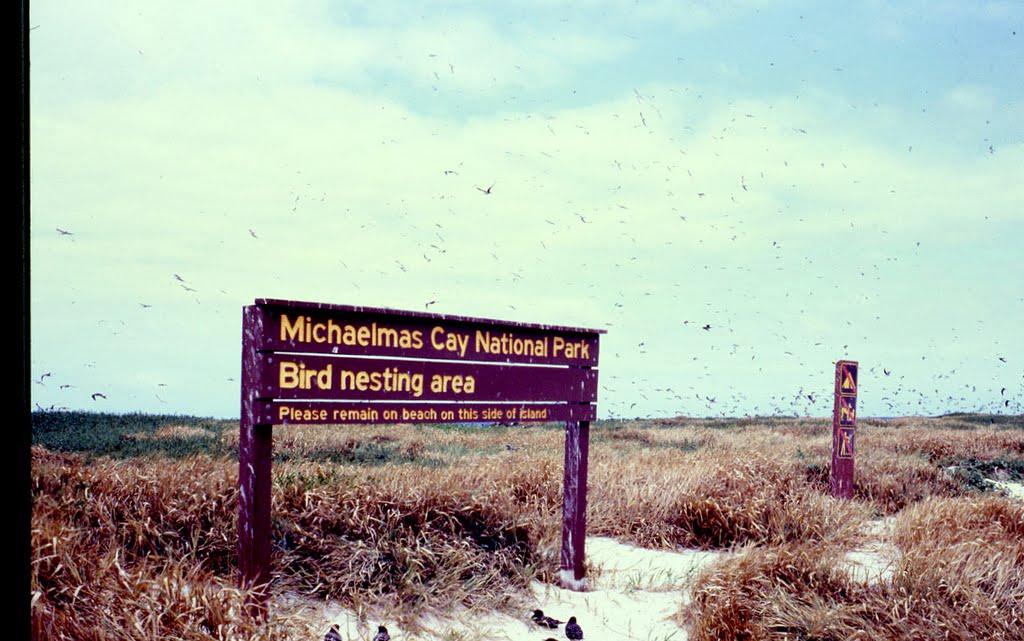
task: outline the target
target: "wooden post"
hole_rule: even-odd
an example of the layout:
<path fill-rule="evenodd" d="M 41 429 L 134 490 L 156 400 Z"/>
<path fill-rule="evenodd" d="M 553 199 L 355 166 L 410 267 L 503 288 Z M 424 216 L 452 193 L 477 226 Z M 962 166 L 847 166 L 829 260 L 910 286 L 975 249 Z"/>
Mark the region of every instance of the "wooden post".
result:
<path fill-rule="evenodd" d="M 837 498 L 852 499 L 854 486 L 854 464 L 858 363 L 854 361 L 837 361 L 836 366 L 833 423 L 833 433 L 830 484 L 831 494 Z"/>
<path fill-rule="evenodd" d="M 258 424 L 256 418 L 255 402 L 258 391 L 258 371 L 257 346 L 261 344 L 263 329 L 263 313 L 257 306 L 247 306 L 243 311 L 242 372 L 239 453 L 239 519 L 238 523 L 240 584 L 248 589 L 264 586 L 270 581 L 271 533 L 271 499 L 272 425 Z"/>
<path fill-rule="evenodd" d="M 586 501 L 589 441 L 589 421 L 567 421 L 566 426 L 566 434 L 564 459 L 563 514 L 560 579 L 563 588 L 579 591 L 585 590 L 584 546 L 586 534 Z"/>

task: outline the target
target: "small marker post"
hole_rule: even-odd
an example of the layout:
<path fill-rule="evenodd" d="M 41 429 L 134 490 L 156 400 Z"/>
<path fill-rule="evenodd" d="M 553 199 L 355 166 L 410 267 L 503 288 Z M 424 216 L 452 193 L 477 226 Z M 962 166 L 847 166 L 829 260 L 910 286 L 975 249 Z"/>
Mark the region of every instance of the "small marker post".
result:
<path fill-rule="evenodd" d="M 831 494 L 837 498 L 852 499 L 853 495 L 856 422 L 857 383 L 858 365 L 856 361 L 841 361 L 836 362 L 835 379 L 835 394 L 833 420 L 833 433 L 830 482 Z"/>

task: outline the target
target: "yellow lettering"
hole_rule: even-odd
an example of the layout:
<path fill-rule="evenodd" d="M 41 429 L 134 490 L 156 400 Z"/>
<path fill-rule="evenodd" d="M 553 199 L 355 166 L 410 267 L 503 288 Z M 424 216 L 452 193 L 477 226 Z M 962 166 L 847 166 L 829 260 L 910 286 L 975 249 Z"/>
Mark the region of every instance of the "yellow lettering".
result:
<path fill-rule="evenodd" d="M 520 413 L 520 418 L 524 420 L 542 420 L 547 418 L 547 408 L 541 409 L 534 409 L 527 407 L 523 407 Z"/>
<path fill-rule="evenodd" d="M 361 371 L 356 374 L 356 388 L 362 391 L 367 391 L 368 382 L 370 377 L 367 371 Z"/>
<path fill-rule="evenodd" d="M 432 377 L 430 387 L 432 392 L 436 394 L 451 392 L 457 394 L 471 394 L 475 392 L 475 378 L 471 375 L 436 374 Z"/>
<path fill-rule="evenodd" d="M 291 340 L 302 340 L 302 333 L 304 325 L 304 318 L 300 316 L 296 318 L 294 323 L 291 323 L 287 315 L 282 315 L 281 320 L 281 334 L 280 338 L 282 341 Z"/>
<path fill-rule="evenodd" d="M 414 409 L 402 408 L 401 415 L 403 421 L 437 421 L 437 414 L 436 410 L 432 408 L 426 409 Z"/>
<path fill-rule="evenodd" d="M 435 350 L 442 350 L 459 354 L 464 358 L 470 339 L 469 335 L 464 335 L 453 333 L 446 333 L 443 327 L 437 326 L 431 330 L 431 344 Z"/>
<path fill-rule="evenodd" d="M 281 362 L 279 366 L 279 389 L 293 389 L 299 386 L 299 378 L 298 376 L 299 368 L 296 363 L 288 362 Z"/>
<path fill-rule="evenodd" d="M 303 422 L 326 422 L 328 414 L 327 409 L 303 409 L 285 405 L 281 405 L 278 410 L 278 420 L 282 421 Z"/>
<path fill-rule="evenodd" d="M 312 389 L 314 384 L 321 389 L 331 389 L 333 364 L 328 364 L 323 370 L 307 369 L 304 363 L 298 363 L 282 361 L 279 365 L 279 388 L 284 389 Z"/>

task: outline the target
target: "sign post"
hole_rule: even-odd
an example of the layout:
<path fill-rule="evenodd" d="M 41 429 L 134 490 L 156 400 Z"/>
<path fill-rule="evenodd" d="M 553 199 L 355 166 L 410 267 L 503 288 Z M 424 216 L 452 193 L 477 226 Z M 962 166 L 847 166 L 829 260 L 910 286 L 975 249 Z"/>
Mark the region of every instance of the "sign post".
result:
<path fill-rule="evenodd" d="M 586 532 L 586 488 L 588 468 L 589 433 L 589 421 L 569 421 L 566 425 L 564 460 L 563 501 L 563 525 L 562 529 L 560 582 L 563 588 L 581 592 L 585 587 L 584 544 Z"/>
<path fill-rule="evenodd" d="M 382 309 L 265 299 L 243 309 L 242 371 L 239 458 L 239 567 L 241 584 L 250 587 L 265 586 L 270 579 L 272 425 L 285 424 L 418 423 L 493 422 L 509 423 L 566 421 L 566 436 L 562 566 L 563 583 L 570 576 L 569 588 L 582 589 L 589 423 L 596 418 L 599 335 L 603 330 L 531 324 Z"/>
<path fill-rule="evenodd" d="M 857 391 L 858 362 L 841 360 L 836 363 L 835 378 L 835 394 L 833 420 L 833 435 L 830 483 L 832 495 L 839 498 L 852 499 L 853 495 Z"/>

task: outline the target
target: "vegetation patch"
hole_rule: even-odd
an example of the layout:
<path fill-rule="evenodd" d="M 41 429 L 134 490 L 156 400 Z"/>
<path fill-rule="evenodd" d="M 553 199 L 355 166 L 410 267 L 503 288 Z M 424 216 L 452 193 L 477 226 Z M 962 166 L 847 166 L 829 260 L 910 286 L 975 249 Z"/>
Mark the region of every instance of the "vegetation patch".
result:
<path fill-rule="evenodd" d="M 898 518 L 893 536 L 902 553 L 892 580 L 874 584 L 852 578 L 840 568 L 840 548 L 801 545 L 751 548 L 706 570 L 695 582 L 692 605 L 679 611 L 679 621 L 690 626 L 690 638 L 696 641 L 719 639 L 771 640 L 782 639 L 866 639 L 892 641 L 907 639 L 1021 639 L 1024 628 L 1024 537 L 1024 513 L 1020 505 L 997 498 L 967 500 L 937 499 L 919 503 Z"/>
<path fill-rule="evenodd" d="M 986 478 L 1020 480 L 1024 431 L 980 423 L 972 430 L 950 428 L 950 419 L 904 419 L 859 427 L 854 501 L 836 500 L 828 493 L 831 435 L 826 420 L 777 418 L 733 424 L 718 419 L 596 422 L 592 425 L 588 486 L 588 533 L 651 548 L 703 548 L 736 552 L 707 569 L 680 621 L 695 639 L 805 639 L 878 638 L 1019 639 L 1024 523 L 1020 505 L 993 492 L 978 492 Z M 415 629 L 420 616 L 462 608 L 527 612 L 534 580 L 557 583 L 560 561 L 564 428 L 556 425 L 434 427 L 427 425 L 354 425 L 346 426 L 274 426 L 271 595 L 298 593 Z M 260 619 L 246 606 L 257 595 L 238 589 L 238 423 L 196 417 L 37 413 L 33 415 L 32 480 L 32 622 L 35 639 L 309 639 L 321 635 L 284 610 Z M 901 553 L 892 578 L 869 584 L 854 579 L 840 561 L 863 542 L 870 518 L 892 515 L 892 542 Z"/>
<path fill-rule="evenodd" d="M 125 415 L 60 411 L 60 412 L 32 412 L 32 443 L 52 451 L 80 453 L 90 458 L 102 456 L 125 458 L 156 456 L 183 458 L 203 453 L 215 456 L 231 455 L 233 451 L 220 437 L 226 431 L 238 431 L 238 422 L 186 416 L 130 414 Z"/>
<path fill-rule="evenodd" d="M 972 426 L 982 425 L 991 426 L 995 426 L 1004 429 L 1009 429 L 1024 430 L 1024 415 L 973 414 L 955 413 L 942 415 L 940 418 L 948 420 L 952 426 L 957 423 Z"/>

